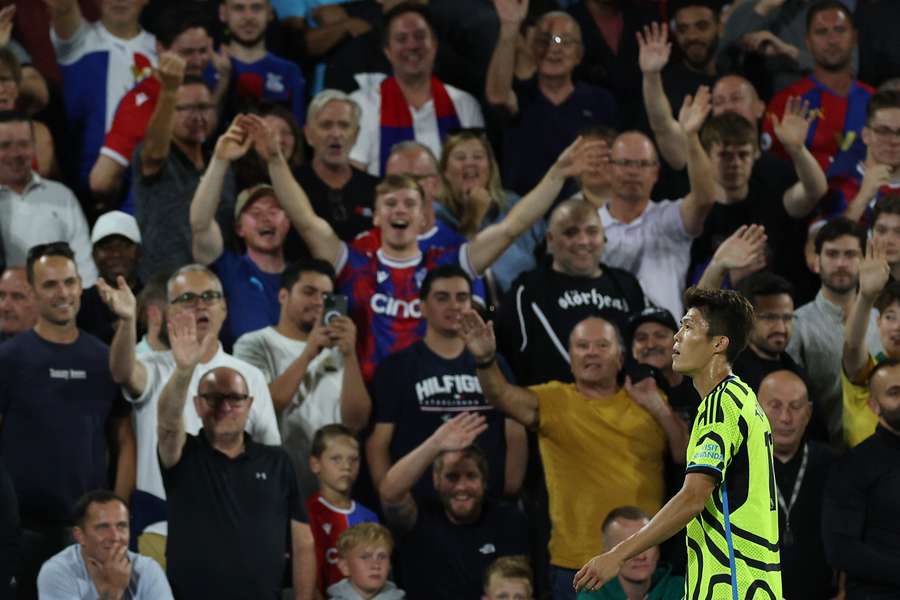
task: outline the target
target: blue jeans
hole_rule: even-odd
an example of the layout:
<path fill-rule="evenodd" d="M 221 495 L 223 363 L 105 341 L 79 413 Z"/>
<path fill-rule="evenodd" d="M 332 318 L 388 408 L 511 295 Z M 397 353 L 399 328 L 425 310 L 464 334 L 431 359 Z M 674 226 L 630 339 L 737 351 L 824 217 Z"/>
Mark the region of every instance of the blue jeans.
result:
<path fill-rule="evenodd" d="M 558 567 L 554 565 L 550 565 L 550 581 L 552 600 L 576 600 L 576 592 L 574 591 L 573 582 L 577 570 Z"/>

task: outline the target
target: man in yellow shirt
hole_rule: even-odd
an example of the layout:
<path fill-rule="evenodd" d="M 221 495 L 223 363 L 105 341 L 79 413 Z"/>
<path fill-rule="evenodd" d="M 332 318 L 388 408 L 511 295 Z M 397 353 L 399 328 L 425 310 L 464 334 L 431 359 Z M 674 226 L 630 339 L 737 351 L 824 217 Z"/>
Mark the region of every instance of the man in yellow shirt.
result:
<path fill-rule="evenodd" d="M 554 600 L 576 598 L 571 582 L 577 568 L 598 551 L 595 530 L 584 527 L 584 523 L 599 523 L 615 506 L 634 505 L 651 514 L 659 509 L 664 499 L 663 460 L 667 445 L 676 462 L 684 464 L 688 429 L 673 412 L 651 376 L 633 383 L 628 377 L 621 388 L 616 378 L 624 363 L 625 347 L 615 326 L 602 318 L 590 317 L 578 323 L 570 335 L 568 352 L 575 383 L 567 384 L 555 381 L 527 388 L 511 385 L 496 364 L 496 342 L 491 325 L 486 325 L 473 310 L 464 315 L 461 330 L 469 350 L 476 358 L 477 373 L 485 398 L 496 408 L 529 428 L 537 431 L 549 497 L 549 508 L 552 530 L 550 542 L 551 582 Z"/>

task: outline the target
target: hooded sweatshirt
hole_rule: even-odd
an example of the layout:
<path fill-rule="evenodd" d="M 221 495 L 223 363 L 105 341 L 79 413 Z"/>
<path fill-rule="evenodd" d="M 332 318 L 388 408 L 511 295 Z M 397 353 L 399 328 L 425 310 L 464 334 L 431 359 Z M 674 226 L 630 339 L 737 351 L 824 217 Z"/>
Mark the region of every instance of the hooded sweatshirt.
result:
<path fill-rule="evenodd" d="M 362 596 L 351 586 L 350 579 L 346 578 L 330 586 L 327 590 L 329 599 L 332 600 L 362 600 Z M 398 600 L 406 598 L 405 592 L 397 587 L 393 582 L 387 581 L 382 589 L 372 600 Z"/>

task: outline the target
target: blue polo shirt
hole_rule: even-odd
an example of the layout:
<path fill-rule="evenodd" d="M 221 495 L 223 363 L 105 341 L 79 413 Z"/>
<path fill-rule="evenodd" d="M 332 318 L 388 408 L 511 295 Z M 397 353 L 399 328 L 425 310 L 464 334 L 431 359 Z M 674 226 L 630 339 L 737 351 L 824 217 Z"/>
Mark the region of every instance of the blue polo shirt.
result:
<path fill-rule="evenodd" d="M 268 326 L 277 324 L 280 314 L 280 305 L 278 299 L 281 275 L 263 272 L 246 254 L 240 255 L 227 250 L 210 266 L 221 280 L 227 304 L 227 316 L 222 328 L 221 339 L 226 348 L 230 348 L 238 337 L 248 332 L 258 330 Z"/>

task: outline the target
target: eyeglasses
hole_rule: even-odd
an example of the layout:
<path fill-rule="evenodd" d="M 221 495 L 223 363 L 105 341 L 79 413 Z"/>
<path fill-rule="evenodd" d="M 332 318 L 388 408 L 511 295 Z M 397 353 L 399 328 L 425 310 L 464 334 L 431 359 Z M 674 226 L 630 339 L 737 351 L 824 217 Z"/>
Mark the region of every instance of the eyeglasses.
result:
<path fill-rule="evenodd" d="M 209 305 L 223 298 L 223 293 L 216 290 L 208 290 L 198 294 L 191 292 L 186 292 L 176 297 L 170 301 L 170 304 L 177 305 L 196 305 L 199 301 L 206 305 Z"/>
<path fill-rule="evenodd" d="M 233 394 L 211 393 L 205 393 L 197 395 L 202 399 L 211 407 L 215 407 L 223 402 L 227 403 L 230 408 L 240 408 L 244 402 L 249 399 L 249 395 L 245 394 Z"/>
<path fill-rule="evenodd" d="M 872 132 L 878 137 L 885 139 L 892 138 L 900 140 L 900 129 L 895 129 L 885 126 L 876 126 L 871 128 Z"/>
<path fill-rule="evenodd" d="M 534 42 L 541 47 L 548 47 L 551 45 L 560 45 L 567 50 L 581 45 L 581 40 L 568 36 L 552 35 L 547 33 L 537 35 Z"/>
<path fill-rule="evenodd" d="M 180 113 L 196 114 L 210 111 L 214 109 L 215 105 L 211 103 L 197 103 L 191 104 L 176 105 L 175 110 Z"/>
<path fill-rule="evenodd" d="M 616 159 L 611 159 L 610 163 L 616 166 L 626 168 L 641 168 L 643 169 L 657 166 L 657 161 L 649 160 Z"/>
<path fill-rule="evenodd" d="M 787 325 L 792 323 L 795 318 L 794 314 L 761 313 L 755 316 L 759 320 L 770 324 L 776 322 L 780 321 Z"/>

